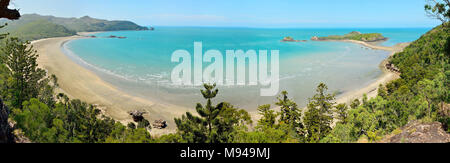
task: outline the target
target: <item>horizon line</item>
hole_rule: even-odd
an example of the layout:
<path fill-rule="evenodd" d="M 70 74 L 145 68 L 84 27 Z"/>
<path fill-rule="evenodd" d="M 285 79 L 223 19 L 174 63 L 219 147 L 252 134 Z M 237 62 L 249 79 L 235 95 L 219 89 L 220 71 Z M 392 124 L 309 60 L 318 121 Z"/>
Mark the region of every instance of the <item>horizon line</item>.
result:
<path fill-rule="evenodd" d="M 148 27 L 164 27 L 183 28 L 238 28 L 257 29 L 410 29 L 429 28 L 433 28 L 437 26 L 425 26 L 405 27 L 401 26 L 383 27 L 368 27 L 370 26 L 362 27 L 347 27 L 343 26 L 329 27 L 313 27 L 315 26 L 309 27 L 266 27 L 260 26 L 262 27 L 250 26 L 216 26 L 210 25 L 212 26 L 207 25 L 205 26 L 185 25 L 143 25 L 141 26 Z"/>

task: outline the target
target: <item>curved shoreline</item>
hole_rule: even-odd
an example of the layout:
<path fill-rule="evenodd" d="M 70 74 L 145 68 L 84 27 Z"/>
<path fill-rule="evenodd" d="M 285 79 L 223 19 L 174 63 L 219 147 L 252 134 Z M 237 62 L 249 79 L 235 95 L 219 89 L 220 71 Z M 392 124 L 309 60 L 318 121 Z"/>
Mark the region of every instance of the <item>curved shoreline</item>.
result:
<path fill-rule="evenodd" d="M 38 52 L 39 56 L 38 61 L 39 66 L 47 70 L 49 74 L 54 74 L 58 77 L 58 81 L 60 85 L 58 91 L 66 94 L 73 99 L 79 99 L 88 103 L 97 105 L 108 115 L 124 124 L 132 121 L 127 112 L 133 110 L 144 110 L 149 113 L 146 117 L 151 120 L 162 119 L 167 120 L 169 124 L 169 128 L 164 130 L 152 130 L 152 135 L 160 135 L 174 132 L 176 128 L 172 118 L 179 117 L 187 111 L 193 111 L 192 109 L 184 108 L 178 106 L 150 100 L 130 95 L 120 90 L 114 86 L 104 81 L 95 73 L 79 64 L 62 51 L 62 46 L 66 43 L 73 40 L 87 38 L 84 36 L 72 36 L 68 37 L 64 37 L 43 39 L 31 42 Z M 336 102 L 341 103 L 347 103 L 355 99 L 361 99 L 365 93 L 370 98 L 376 96 L 378 88 L 380 84 L 385 84 L 400 77 L 396 74 L 385 69 L 385 64 L 388 58 L 381 63 L 380 68 L 384 71 L 382 75 L 369 85 L 359 89 L 344 93 L 337 98 Z M 340 41 L 359 44 L 369 48 L 390 51 L 392 55 L 402 50 L 407 44 L 398 44 L 398 46 L 388 47 L 373 45 L 361 41 L 345 40 Z M 254 120 L 258 119 L 260 115 L 255 111 L 249 112 Z M 92 33 L 79 34 L 81 35 L 92 34 Z"/>
<path fill-rule="evenodd" d="M 345 93 L 337 98 L 336 101 L 338 103 L 349 103 L 355 99 L 362 99 L 365 93 L 369 99 L 377 96 L 378 92 L 379 85 L 385 85 L 391 81 L 395 80 L 400 78 L 399 74 L 392 72 L 386 68 L 385 64 L 386 65 L 391 57 L 397 53 L 403 51 L 403 49 L 411 43 L 399 43 L 391 47 L 383 46 L 376 45 L 361 41 L 351 40 L 335 40 L 341 42 L 345 42 L 357 44 L 373 49 L 378 50 L 382 50 L 391 52 L 388 58 L 382 61 L 379 66 L 383 73 L 380 77 L 378 77 L 375 81 L 364 87 L 360 89 L 352 91 Z M 334 41 L 333 39 L 328 41 Z"/>
<path fill-rule="evenodd" d="M 80 65 L 73 60 L 62 51 L 61 47 L 66 42 L 78 39 L 87 38 L 82 36 L 71 36 L 67 37 L 50 38 L 33 41 L 32 44 L 39 54 L 38 61 L 37 60 L 39 67 L 43 68 L 50 74 L 56 75 L 60 86 L 57 92 L 66 93 L 71 99 L 79 99 L 88 103 L 98 105 L 100 109 L 109 116 L 122 123 L 126 124 L 133 121 L 127 111 L 138 110 L 145 110 L 150 114 L 144 115 L 151 120 L 163 119 L 168 121 L 169 125 L 168 129 L 162 130 L 152 129 L 152 135 L 159 135 L 175 131 L 175 124 L 172 122 L 174 117 L 179 117 L 187 111 L 191 111 L 191 110 L 177 106 L 158 102 L 130 95 L 118 89 L 114 86 L 104 81 L 93 72 Z"/>
<path fill-rule="evenodd" d="M 365 47 L 377 50 L 382 50 L 391 52 L 388 58 L 384 59 L 379 65 L 379 67 L 382 71 L 382 75 L 378 76 L 375 81 L 359 89 L 354 90 L 346 92 L 341 95 L 337 96 L 335 102 L 339 104 L 339 103 L 343 103 L 350 104 L 353 100 L 358 99 L 362 99 L 366 94 L 369 99 L 378 96 L 378 89 L 381 84 L 384 85 L 392 81 L 400 78 L 399 74 L 392 72 L 385 67 L 386 64 L 392 56 L 399 52 L 403 51 L 403 49 L 411 43 L 399 43 L 391 47 L 383 46 L 376 45 L 361 41 L 351 40 L 320 40 L 325 41 L 344 42 L 356 44 L 361 45 Z M 251 112 L 252 119 L 258 119 L 262 116 L 255 112 Z M 279 110 L 280 108 L 276 106 L 275 110 Z M 302 112 L 306 111 L 306 107 L 302 111 Z"/>

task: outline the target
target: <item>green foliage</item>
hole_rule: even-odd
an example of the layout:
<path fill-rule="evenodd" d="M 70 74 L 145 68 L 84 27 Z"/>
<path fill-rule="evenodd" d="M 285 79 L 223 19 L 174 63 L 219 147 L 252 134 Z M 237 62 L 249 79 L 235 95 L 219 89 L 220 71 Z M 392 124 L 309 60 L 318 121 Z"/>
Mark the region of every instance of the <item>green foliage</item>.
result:
<path fill-rule="evenodd" d="M 182 137 L 180 134 L 176 133 L 174 134 L 170 134 L 162 135 L 161 137 L 155 138 L 154 139 L 154 143 L 187 143 Z"/>
<path fill-rule="evenodd" d="M 150 123 L 148 120 L 144 119 L 142 121 L 138 122 L 137 128 L 142 128 L 146 129 L 151 128 Z"/>
<path fill-rule="evenodd" d="M 446 0 L 443 1 L 439 0 L 429 0 L 429 2 L 426 6 L 425 4 L 425 10 L 427 13 L 429 17 L 437 19 L 443 22 L 443 24 L 444 24 L 450 20 L 450 1 Z"/>
<path fill-rule="evenodd" d="M 336 112 L 338 116 L 337 118 L 341 121 L 340 122 L 345 124 L 346 123 L 347 123 L 348 114 L 347 112 L 349 108 L 348 107 L 346 104 L 338 104 L 336 107 Z"/>
<path fill-rule="evenodd" d="M 348 142 L 356 141 L 362 137 L 368 138 L 369 142 L 375 142 L 381 139 L 382 136 L 391 132 L 398 128 L 407 124 L 410 120 L 425 119 L 428 121 L 441 121 L 445 125 L 447 117 L 437 114 L 440 104 L 444 102 L 448 104 L 449 55 L 449 33 L 447 27 L 441 25 L 435 28 L 414 42 L 402 52 L 398 53 L 392 58 L 391 62 L 397 66 L 402 73 L 401 78 L 386 85 L 386 87 L 381 86 L 379 90 L 379 94 L 376 98 L 370 99 L 364 98 L 361 105 L 358 100 L 352 103 L 348 116 L 346 124 L 338 124 L 329 135 L 322 142 Z"/>
<path fill-rule="evenodd" d="M 57 129 L 60 125 L 60 121 L 56 120 L 54 121 L 52 116 L 51 111 L 46 105 L 40 102 L 36 99 L 32 99 L 23 103 L 23 110 L 17 109 L 13 110 L 14 119 L 18 122 L 17 124 L 27 135 L 30 139 L 39 142 L 55 142 L 59 135 L 64 135 L 67 131 L 61 131 L 57 135 Z M 54 123 L 55 127 L 51 127 Z"/>
<path fill-rule="evenodd" d="M 217 118 L 220 112 L 223 108 L 223 102 L 216 106 L 212 106 L 211 99 L 215 98 L 218 92 L 218 89 L 214 89 L 215 85 L 204 84 L 205 90 L 200 90 L 204 98 L 207 99 L 207 103 L 204 108 L 199 102 L 196 107 L 196 110 L 200 117 L 193 116 L 191 113 L 187 112 L 185 117 L 184 115 L 181 119 L 175 118 L 175 122 L 177 126 L 179 131 L 182 132 L 183 138 L 191 142 L 198 143 L 202 143 L 206 142 L 213 143 L 217 141 L 216 136 L 217 136 L 215 132 L 213 132 L 213 124 L 217 123 L 218 119 Z"/>
<path fill-rule="evenodd" d="M 11 38 L 5 41 L 5 45 L 1 47 L 0 72 L 0 79 L 1 95 L 9 107 L 13 108 L 13 113 L 9 116 L 17 122 L 18 128 L 22 130 L 28 138 L 34 142 L 47 143 L 70 143 L 74 142 L 93 143 L 104 142 L 108 136 L 111 142 L 121 142 L 112 138 L 111 133 L 118 130 L 124 126 L 105 116 L 100 117 L 100 111 L 94 107 L 78 100 L 71 100 L 63 94 L 59 94 L 56 98 L 53 91 L 58 87 L 56 76 L 52 75 L 47 76 L 46 72 L 38 67 L 36 60 L 38 56 L 28 42 L 23 42 L 16 38 Z M 140 129 L 133 130 L 129 129 L 124 131 L 124 142 L 147 142 L 151 141 L 148 131 Z M 141 125 L 149 126 L 148 122 Z M 55 98 L 59 99 L 58 104 Z"/>
<path fill-rule="evenodd" d="M 330 134 L 321 140 L 319 141 L 322 143 L 349 143 L 354 142 L 357 140 L 353 134 L 352 132 L 354 132 L 353 129 L 354 128 L 352 124 L 347 123 L 347 124 L 338 123 L 333 129 Z"/>
<path fill-rule="evenodd" d="M 204 84 L 205 90 L 201 90 L 203 97 L 207 100 L 207 104 L 204 106 L 198 103 L 196 107 L 196 110 L 200 117 L 195 116 L 188 112 L 180 118 L 175 118 L 175 122 L 177 126 L 179 133 L 186 142 L 193 143 L 224 143 L 233 141 L 233 132 L 235 132 L 235 128 L 246 124 L 247 123 L 251 123 L 250 117 L 246 111 L 237 109 L 231 105 L 223 102 L 213 107 L 211 100 L 216 97 L 219 89 L 215 89 L 216 85 L 212 85 Z"/>
<path fill-rule="evenodd" d="M 283 91 L 279 97 L 277 98 L 278 100 L 279 101 L 275 104 L 281 108 L 280 117 L 279 121 L 281 122 L 279 123 L 284 123 L 290 125 L 295 130 L 299 130 L 303 128 L 303 124 L 301 122 L 301 112 L 296 103 L 289 99 L 287 95 L 288 95 L 287 91 Z"/>
<path fill-rule="evenodd" d="M 307 141 L 312 143 L 319 142 L 323 138 L 328 135 L 331 130 L 331 124 L 333 120 L 332 109 L 334 104 L 335 96 L 334 94 L 325 94 L 328 88 L 324 83 L 320 83 L 316 90 L 317 94 L 309 100 L 308 109 L 304 116 L 303 120 L 307 134 Z"/>
<path fill-rule="evenodd" d="M 273 128 L 276 122 L 277 116 L 279 116 L 275 113 L 276 112 L 269 107 L 271 107 L 270 104 L 265 105 L 259 106 L 258 111 L 260 115 L 262 115 L 258 122 L 258 126 L 263 126 L 271 128 Z"/>
<path fill-rule="evenodd" d="M 12 114 L 13 118 L 17 123 L 18 127 L 23 130 L 26 136 L 34 142 L 47 143 L 100 143 L 104 142 L 113 143 L 148 143 L 152 141 L 150 135 L 146 129 L 142 128 L 132 129 L 128 129 L 124 126 L 108 117 L 102 116 L 100 118 L 100 111 L 92 106 L 77 100 L 65 101 L 57 104 L 55 108 L 50 108 L 45 104 L 36 99 L 32 99 L 28 101 L 23 102 L 23 109 L 15 109 Z"/>
<path fill-rule="evenodd" d="M 224 107 L 221 111 L 218 117 L 218 120 L 214 125 L 216 129 L 217 134 L 216 139 L 221 143 L 226 143 L 233 142 L 235 133 L 240 129 L 246 129 L 246 125 L 252 124 L 252 121 L 250 116 L 248 112 L 247 111 L 236 108 L 230 104 L 228 103 L 224 103 Z"/>
<path fill-rule="evenodd" d="M 128 129 L 124 126 L 119 123 L 116 123 L 113 129 L 108 137 L 106 138 L 105 143 L 152 143 L 153 141 L 149 133 L 146 129 L 142 128 L 132 129 Z"/>
<path fill-rule="evenodd" d="M 287 124 L 278 124 L 273 127 L 261 127 L 255 131 L 247 132 L 249 131 L 243 130 L 239 130 L 235 135 L 234 143 L 296 143 L 303 142 L 302 139 L 298 139 L 298 133 L 291 129 L 293 127 Z"/>
<path fill-rule="evenodd" d="M 360 104 L 361 104 L 359 99 L 355 99 L 351 104 L 350 106 L 353 110 L 354 109 L 360 106 Z"/>
<path fill-rule="evenodd" d="M 36 98 L 43 99 L 47 105 L 54 105 L 53 96 L 53 90 L 56 85 L 51 86 L 49 85 L 50 81 L 56 81 L 56 77 L 52 76 L 47 78 L 45 70 L 38 68 L 37 61 L 38 56 L 32 46 L 29 45 L 29 42 L 25 42 L 21 41 L 16 38 L 11 38 L 6 40 L 5 45 L 1 49 L 1 63 L 3 63 L 9 68 L 10 76 L 7 81 L 7 89 L 3 90 L 7 92 L 5 96 L 11 102 L 11 106 L 18 108 L 21 108 L 23 102 L 32 98 Z"/>

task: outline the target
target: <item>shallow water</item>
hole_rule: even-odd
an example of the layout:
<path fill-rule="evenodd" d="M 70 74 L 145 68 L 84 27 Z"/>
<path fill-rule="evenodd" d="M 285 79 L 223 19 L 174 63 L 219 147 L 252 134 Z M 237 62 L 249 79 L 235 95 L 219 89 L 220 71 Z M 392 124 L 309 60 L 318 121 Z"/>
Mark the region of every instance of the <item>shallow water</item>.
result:
<path fill-rule="evenodd" d="M 171 71 L 178 63 L 171 63 L 171 55 L 176 50 L 183 49 L 189 51 L 193 55 L 194 42 L 203 42 L 203 52 L 213 49 L 219 50 L 224 56 L 226 50 L 280 50 L 280 90 L 287 90 L 292 98 L 301 105 L 305 104 L 308 98 L 314 94 L 315 87 L 321 82 L 327 83 L 331 92 L 344 92 L 364 87 L 375 80 L 382 73 L 379 67 L 380 62 L 388 56 L 389 52 L 378 50 L 370 50 L 360 45 L 340 42 L 314 42 L 284 43 L 279 41 L 286 36 L 290 36 L 298 40 L 308 40 L 313 36 L 323 36 L 348 33 L 355 30 L 363 32 L 379 32 L 391 38 L 382 45 L 390 46 L 402 42 L 409 42 L 418 38 L 429 29 L 261 29 L 239 28 L 211 28 L 189 27 L 160 27 L 153 31 L 125 31 L 100 33 L 95 36 L 102 37 L 112 35 L 128 37 L 124 39 L 99 38 L 91 39 L 82 39 L 71 41 L 63 46 L 63 50 L 75 61 L 94 72 L 107 82 L 130 94 L 154 100 L 175 104 L 186 107 L 194 107 L 195 103 L 203 101 L 199 91 L 200 87 L 174 87 L 170 79 Z M 254 110 L 258 105 L 276 102 L 276 97 L 260 97 L 260 86 L 221 86 L 217 100 L 229 102 L 239 107 Z"/>

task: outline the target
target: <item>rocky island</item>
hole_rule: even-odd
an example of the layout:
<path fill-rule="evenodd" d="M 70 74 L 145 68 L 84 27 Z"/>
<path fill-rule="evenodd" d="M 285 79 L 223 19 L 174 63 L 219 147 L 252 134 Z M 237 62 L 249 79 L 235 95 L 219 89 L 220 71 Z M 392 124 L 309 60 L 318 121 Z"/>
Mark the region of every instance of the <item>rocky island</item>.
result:
<path fill-rule="evenodd" d="M 321 37 L 315 36 L 310 39 L 313 41 L 326 41 L 353 40 L 367 42 L 372 42 L 385 41 L 389 38 L 384 37 L 382 34 L 378 33 L 371 33 L 363 34 L 360 32 L 354 31 L 344 35 L 333 35 L 325 37 Z"/>
<path fill-rule="evenodd" d="M 305 42 L 308 40 L 296 40 L 292 37 L 288 36 L 289 37 L 285 37 L 280 41 L 285 42 Z"/>

